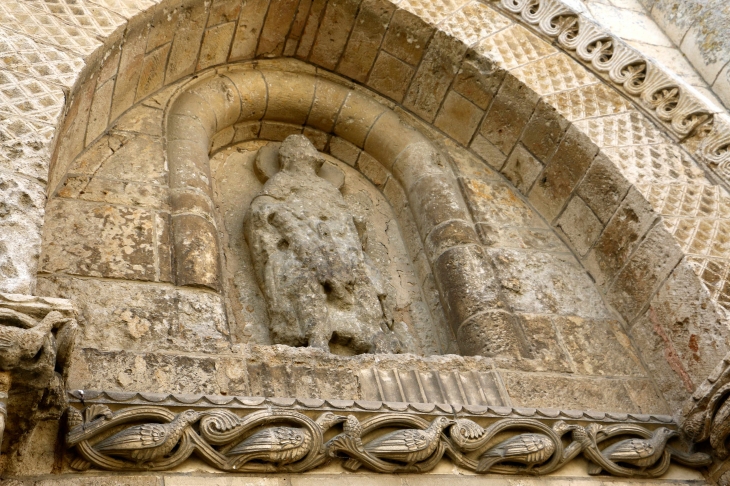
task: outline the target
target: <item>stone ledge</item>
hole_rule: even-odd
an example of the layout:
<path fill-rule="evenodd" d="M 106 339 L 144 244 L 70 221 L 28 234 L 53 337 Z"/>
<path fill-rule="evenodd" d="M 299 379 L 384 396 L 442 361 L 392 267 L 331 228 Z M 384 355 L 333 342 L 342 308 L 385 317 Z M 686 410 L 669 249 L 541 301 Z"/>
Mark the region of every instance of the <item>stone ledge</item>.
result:
<path fill-rule="evenodd" d="M 589 422 L 612 423 L 628 423 L 677 426 L 674 418 L 670 415 L 570 410 L 560 410 L 552 408 L 534 408 L 455 404 L 418 403 L 414 402 L 391 402 L 310 398 L 246 397 L 236 396 L 195 394 L 166 394 L 142 392 L 130 392 L 87 390 L 68 390 L 69 403 L 86 405 L 96 404 L 124 406 L 139 405 L 154 405 L 167 407 L 224 408 L 251 410 L 257 410 L 278 407 L 317 411 L 383 412 L 399 412 L 429 414 L 457 414 L 487 418 L 530 418 L 556 420 L 577 420 Z"/>

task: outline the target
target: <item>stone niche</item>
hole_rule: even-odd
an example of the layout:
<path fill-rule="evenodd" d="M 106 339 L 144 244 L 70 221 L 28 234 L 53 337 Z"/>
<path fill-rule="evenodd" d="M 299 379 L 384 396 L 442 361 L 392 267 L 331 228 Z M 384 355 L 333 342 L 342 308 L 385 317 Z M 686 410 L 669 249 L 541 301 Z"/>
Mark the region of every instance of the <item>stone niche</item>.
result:
<path fill-rule="evenodd" d="M 71 299 L 79 312 L 79 339 L 69 362 L 68 387 L 72 389 L 472 404 L 607 410 L 663 414 L 669 411 L 622 325 L 570 249 L 508 181 L 455 142 L 375 94 L 299 61 L 274 60 L 219 68 L 182 81 L 138 102 L 75 159 L 48 201 L 37 293 Z M 270 309 L 243 227 L 252 202 L 266 191 L 264 183 L 280 173 L 278 150 L 291 134 L 304 134 L 322 160 L 319 175 L 341 198 L 342 213 L 352 217 L 351 238 L 355 234 L 380 297 L 385 296 L 386 333 L 400 344 L 376 355 L 337 334 L 324 346 L 284 345 L 272 334 Z"/>
<path fill-rule="evenodd" d="M 428 275 L 419 275 L 413 264 L 393 208 L 383 194 L 355 168 L 329 154 L 319 154 L 326 161 L 319 173 L 331 173 L 332 183 L 323 178 L 323 182 L 339 190 L 346 205 L 346 215 L 357 222 L 357 230 L 364 253 L 376 272 L 389 302 L 382 304 L 391 306 L 392 331 L 400 343 L 399 352 L 421 355 L 443 354 L 449 344 L 448 335 L 432 317 L 420 284 Z M 253 200 L 262 192 L 263 184 L 270 176 L 264 172 L 271 170 L 271 177 L 278 171 L 277 153 L 281 143 L 263 140 L 251 140 L 227 147 L 211 157 L 211 173 L 213 184 L 213 197 L 222 222 L 220 234 L 225 264 L 222 269 L 224 283 L 236 324 L 250 344 L 279 344 L 271 335 L 266 300 L 255 274 L 250 245 L 244 235 L 244 220 Z M 351 355 L 365 352 L 352 348 L 335 336 L 329 343 L 329 351 L 334 354 Z M 406 224 L 414 226 L 410 217 Z M 409 246 L 419 245 L 414 240 Z M 270 164 L 271 169 L 260 167 Z"/>

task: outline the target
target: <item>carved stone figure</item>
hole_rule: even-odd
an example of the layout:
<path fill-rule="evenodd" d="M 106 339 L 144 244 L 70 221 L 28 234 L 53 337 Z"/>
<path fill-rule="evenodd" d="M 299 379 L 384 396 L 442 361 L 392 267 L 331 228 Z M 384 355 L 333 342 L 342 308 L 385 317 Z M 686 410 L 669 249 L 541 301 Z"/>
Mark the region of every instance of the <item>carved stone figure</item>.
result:
<path fill-rule="evenodd" d="M 435 452 L 439 444 L 441 433 L 451 425 L 455 424 L 454 420 L 442 416 L 436 418 L 425 430 L 415 429 L 405 429 L 389 433 L 375 439 L 365 445 L 364 450 L 373 456 L 379 458 L 393 460 L 406 463 L 410 465 L 427 459 Z"/>
<path fill-rule="evenodd" d="M 728 354 L 704 382 L 699 385 L 693 395 L 688 401 L 684 408 L 681 420 L 683 434 L 694 443 L 699 444 L 707 441 L 718 459 L 723 460 L 730 456 L 730 451 L 727 445 L 727 440 L 730 435 L 730 354 Z"/>
<path fill-rule="evenodd" d="M 546 435 L 535 433 L 528 433 L 519 435 L 504 441 L 484 453 L 480 458 L 477 468 L 477 472 L 487 472 L 494 465 L 503 461 L 515 462 L 525 464 L 530 469 L 536 465 L 544 462 L 551 457 L 556 448 L 552 439 Z"/>
<path fill-rule="evenodd" d="M 39 297 L 10 294 L 0 294 L 0 445 L 4 434 L 8 414 L 7 405 L 11 386 L 20 388 L 29 401 L 28 407 L 13 411 L 16 424 L 22 423 L 26 429 L 35 426 L 32 416 L 36 399 L 42 395 L 56 377 L 54 373 L 57 368 L 62 368 L 73 344 L 76 326 L 72 308 L 68 302 L 61 299 L 46 299 Z M 22 430 L 16 430 L 16 435 L 21 434 Z"/>
<path fill-rule="evenodd" d="M 246 216 L 244 228 L 259 282 L 267 302 L 272 337 L 275 343 L 296 346 L 308 346 L 329 350 L 330 341 L 346 346 L 356 353 L 398 353 L 401 345 L 393 333 L 392 305 L 381 275 L 363 250 L 362 238 L 364 222 L 355 221 L 338 189 L 317 174 L 324 161 L 316 149 L 303 135 L 292 135 L 284 141 L 279 151 L 280 171 L 270 178 L 252 202 Z"/>
<path fill-rule="evenodd" d="M 51 330 L 58 328 L 62 325 L 73 320 L 65 317 L 57 311 L 52 311 L 40 322 L 35 321 L 32 317 L 22 314 L 11 309 L 0 308 L 0 370 L 9 371 L 19 366 L 22 361 L 32 360 L 44 346 L 48 347 L 47 351 L 55 355 L 55 344 L 48 339 Z"/>

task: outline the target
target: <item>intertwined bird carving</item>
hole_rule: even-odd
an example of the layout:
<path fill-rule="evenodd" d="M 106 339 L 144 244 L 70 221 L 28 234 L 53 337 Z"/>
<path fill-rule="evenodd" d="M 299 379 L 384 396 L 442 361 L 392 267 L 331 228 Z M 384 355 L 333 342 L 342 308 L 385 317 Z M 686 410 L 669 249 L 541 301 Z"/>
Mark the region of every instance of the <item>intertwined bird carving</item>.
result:
<path fill-rule="evenodd" d="M 477 468 L 477 472 L 486 472 L 493 466 L 498 463 L 506 461 L 519 463 L 527 465 L 529 469 L 547 460 L 556 450 L 555 444 L 551 438 L 546 435 L 537 433 L 527 433 L 516 436 L 501 443 L 485 452 L 480 458 Z"/>
<path fill-rule="evenodd" d="M 435 451 L 439 443 L 441 431 L 456 423 L 453 419 L 442 416 L 437 418 L 425 429 L 406 429 L 389 433 L 373 440 L 364 445 L 364 450 L 375 457 L 400 461 L 411 465 L 429 458 Z"/>
<path fill-rule="evenodd" d="M 525 433 L 506 440 L 491 448 L 481 455 L 477 468 L 477 472 L 486 472 L 496 464 L 502 462 L 509 462 L 525 464 L 528 471 L 549 459 L 556 450 L 556 445 L 552 438 L 544 434 L 536 433 Z M 570 426 L 561 421 L 556 423 L 553 429 L 559 437 L 569 430 L 574 429 L 576 426 Z"/>
<path fill-rule="evenodd" d="M 313 440 L 311 433 L 305 428 L 279 426 L 277 427 L 270 427 L 253 434 L 229 450 L 226 455 L 233 458 L 230 463 L 232 467 L 239 468 L 244 464 L 252 460 L 260 460 L 274 463 L 280 466 L 293 463 L 305 457 L 310 450 Z M 331 412 L 325 412 L 315 421 L 323 433 L 338 423 L 345 421 L 345 417 L 337 415 Z"/>
<path fill-rule="evenodd" d="M 9 309 L 0 309 L 0 324 L 8 323 L 11 325 L 0 325 L 0 369 L 7 371 L 17 367 L 20 361 L 33 359 L 42 348 L 50 331 L 74 319 L 64 317 L 60 312 L 54 311 L 49 312 L 41 322 L 36 322 L 33 318 Z"/>
<path fill-rule="evenodd" d="M 133 459 L 140 463 L 152 461 L 168 454 L 178 443 L 187 427 L 199 420 L 202 414 L 192 410 L 186 410 L 178 415 L 174 420 L 166 424 L 152 423 L 130 427 L 94 445 L 94 449 L 107 454 L 125 457 Z"/>
<path fill-rule="evenodd" d="M 612 445 L 601 451 L 601 455 L 608 460 L 615 462 L 625 463 L 644 469 L 653 465 L 660 459 L 670 438 L 678 435 L 678 433 L 665 427 L 661 427 L 655 430 L 651 438 L 647 439 L 643 439 L 633 438 L 620 441 Z M 587 472 L 592 475 L 599 474 L 602 469 L 601 465 L 591 464 Z"/>

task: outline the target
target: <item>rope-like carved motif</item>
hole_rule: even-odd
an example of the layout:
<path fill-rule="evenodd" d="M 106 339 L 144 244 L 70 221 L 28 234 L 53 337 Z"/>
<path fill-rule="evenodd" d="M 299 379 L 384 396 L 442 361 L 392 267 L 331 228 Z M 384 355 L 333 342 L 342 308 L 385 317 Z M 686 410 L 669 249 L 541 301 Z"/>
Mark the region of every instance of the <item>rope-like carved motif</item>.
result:
<path fill-rule="evenodd" d="M 559 0 L 492 0 L 502 10 L 519 17 L 542 33 L 554 39 L 562 48 L 575 53 L 576 57 L 598 73 L 604 76 L 625 93 L 641 101 L 650 113 L 670 128 L 680 140 L 693 135 L 704 135 L 697 153 L 706 164 L 726 181 L 730 183 L 730 123 L 716 115 L 712 109 L 687 90 L 686 85 L 678 82 L 648 59 L 618 38 L 612 35 L 599 25 L 567 7 Z M 696 130 L 701 127 L 705 128 L 700 133 Z"/>
<path fill-rule="evenodd" d="M 655 478 L 666 473 L 672 461 L 699 468 L 710 463 L 710 456 L 702 453 L 687 454 L 668 445 L 677 432 L 665 426 L 651 430 L 638 424 L 624 423 L 610 425 L 570 423 L 563 420 L 543 421 L 530 418 L 511 418 L 493 419 L 485 427 L 468 418 L 438 414 L 429 421 L 422 415 L 410 413 L 377 413 L 360 420 L 353 414 L 345 416 L 324 410 L 315 420 L 294 409 L 270 408 L 240 415 L 231 410 L 215 408 L 198 411 L 191 409 L 176 414 L 163 407 L 147 405 L 129 407 L 113 412 L 106 405 L 93 404 L 82 412 L 72 407 L 68 411 L 67 446 L 76 448 L 77 456 L 71 466 L 81 471 L 93 467 L 114 471 L 147 470 L 157 471 L 173 469 L 194 454 L 211 466 L 224 471 L 265 473 L 270 472 L 298 473 L 311 470 L 335 458 L 344 460 L 343 467 L 353 471 L 363 468 L 382 473 L 421 473 L 431 471 L 445 455 L 459 467 L 478 473 L 545 475 L 555 471 L 582 454 L 589 462 L 588 474 L 599 474 L 603 471 L 614 476 Z"/>

